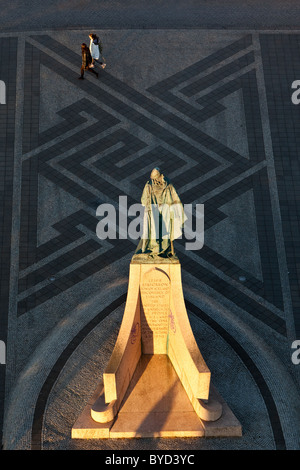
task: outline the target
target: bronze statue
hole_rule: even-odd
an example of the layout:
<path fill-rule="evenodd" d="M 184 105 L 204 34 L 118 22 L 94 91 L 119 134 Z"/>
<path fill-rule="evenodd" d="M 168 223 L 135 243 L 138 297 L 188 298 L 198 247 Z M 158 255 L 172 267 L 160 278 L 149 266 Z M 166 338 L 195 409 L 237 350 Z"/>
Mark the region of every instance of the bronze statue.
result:
<path fill-rule="evenodd" d="M 178 195 L 174 187 L 166 177 L 161 172 L 159 168 L 154 168 L 151 173 L 150 179 L 146 184 L 142 193 L 141 202 L 145 208 L 144 217 L 143 235 L 138 245 L 134 259 L 137 260 L 156 260 L 160 258 L 172 260 L 177 260 L 174 250 L 173 240 L 180 237 L 182 233 L 182 228 L 185 218 L 182 204 Z"/>

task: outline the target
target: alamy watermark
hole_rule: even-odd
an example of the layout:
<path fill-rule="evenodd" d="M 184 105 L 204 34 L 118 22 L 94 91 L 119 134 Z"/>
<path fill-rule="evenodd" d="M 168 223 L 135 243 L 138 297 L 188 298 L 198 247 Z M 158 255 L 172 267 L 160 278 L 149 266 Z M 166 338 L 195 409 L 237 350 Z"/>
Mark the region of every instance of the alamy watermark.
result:
<path fill-rule="evenodd" d="M 6 86 L 4 81 L 2 80 L 0 80 L 0 105 L 5 105 L 6 103 Z M 0 364 L 6 364 L 6 346 L 4 341 L 0 340 Z"/>
<path fill-rule="evenodd" d="M 292 94 L 291 96 L 291 100 L 294 105 L 298 105 L 300 102 L 300 80 L 294 80 L 291 86 L 291 88 L 295 90 Z"/>
<path fill-rule="evenodd" d="M 0 80 L 0 104 L 4 104 L 5 106 L 6 102 L 6 86 L 4 81 L 2 80 Z"/>
<path fill-rule="evenodd" d="M 96 230 L 97 237 L 102 240 L 107 239 L 131 239 L 133 240 L 155 238 L 170 239 L 177 239 L 182 238 L 183 234 L 186 240 L 185 247 L 186 250 L 200 250 L 204 244 L 204 204 L 163 204 L 159 205 L 153 204 L 148 208 L 138 203 L 128 206 L 127 196 L 119 196 L 118 214 L 115 206 L 109 203 L 100 204 L 97 208 L 96 212 L 96 216 L 101 218 L 97 225 Z"/>
<path fill-rule="evenodd" d="M 0 340 L 0 364 L 6 364 L 6 346 L 4 341 Z"/>
<path fill-rule="evenodd" d="M 292 354 L 291 359 L 293 364 L 295 365 L 299 365 L 300 363 L 300 340 L 294 340 L 291 346 L 292 349 L 296 349 L 295 350 Z"/>

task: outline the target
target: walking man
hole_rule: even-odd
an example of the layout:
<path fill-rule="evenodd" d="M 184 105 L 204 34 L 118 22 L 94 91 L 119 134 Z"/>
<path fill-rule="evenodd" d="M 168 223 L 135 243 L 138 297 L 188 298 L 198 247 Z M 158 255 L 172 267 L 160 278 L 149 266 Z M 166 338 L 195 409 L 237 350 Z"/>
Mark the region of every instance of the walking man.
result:
<path fill-rule="evenodd" d="M 98 73 L 90 67 L 92 64 L 92 59 L 89 48 L 88 47 L 84 42 L 81 46 L 82 56 L 82 60 L 81 73 L 80 77 L 77 78 L 82 79 L 84 79 L 84 71 L 86 70 L 96 75 L 97 79 L 98 77 Z"/>

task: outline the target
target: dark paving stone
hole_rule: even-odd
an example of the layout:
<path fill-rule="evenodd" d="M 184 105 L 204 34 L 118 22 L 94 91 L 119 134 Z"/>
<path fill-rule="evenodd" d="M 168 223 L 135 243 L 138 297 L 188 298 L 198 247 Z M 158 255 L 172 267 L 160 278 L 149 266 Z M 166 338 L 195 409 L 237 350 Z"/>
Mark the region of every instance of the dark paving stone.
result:
<path fill-rule="evenodd" d="M 0 204 L 2 216 L 0 247 L 1 252 L 0 263 L 1 282 L 0 301 L 1 306 L 0 315 L 0 339 L 6 343 L 7 337 L 7 330 L 9 303 L 10 258 L 11 248 L 12 200 L 13 176 L 13 171 L 7 171 L 9 169 L 13 170 L 14 160 L 14 139 L 15 123 L 14 123 L 16 100 L 16 67 L 17 45 L 17 38 L 0 38 L 0 76 L 6 86 L 6 105 L 0 105 L 0 120 L 1 124 L 0 141 L 1 154 L 0 155 L 0 163 L 2 171 L 0 171 L 0 181 L 1 195 Z M 0 366 L 0 423 L 2 423 L 4 408 L 5 384 L 5 372 L 6 368 L 4 364 Z M 0 431 L 0 443 L 2 439 L 2 425 Z"/>
<path fill-rule="evenodd" d="M 300 337 L 299 305 L 300 295 L 299 291 L 300 279 L 295 256 L 299 251 L 295 249 L 300 239 L 300 204 L 299 195 L 296 189 L 300 187 L 300 168 L 299 153 L 300 137 L 299 132 L 294 132 L 293 127 L 299 128 L 299 107 L 291 102 L 291 84 L 300 77 L 300 65 L 297 57 L 300 45 L 300 36 L 289 34 L 275 34 L 267 35 L 261 34 L 260 39 L 268 105 L 276 173 L 278 177 L 277 182 L 283 230 L 288 267 L 291 292 L 294 309 L 296 337 Z M 284 112 L 279 111 L 284 108 Z"/>

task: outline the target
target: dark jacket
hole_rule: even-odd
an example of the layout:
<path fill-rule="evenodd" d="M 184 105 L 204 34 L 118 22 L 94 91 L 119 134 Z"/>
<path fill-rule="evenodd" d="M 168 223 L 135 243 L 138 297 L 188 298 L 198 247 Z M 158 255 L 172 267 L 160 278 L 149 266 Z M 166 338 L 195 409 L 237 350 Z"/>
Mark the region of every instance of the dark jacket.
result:
<path fill-rule="evenodd" d="M 89 50 L 87 46 L 86 48 L 82 48 L 82 66 L 87 69 L 92 62 L 92 58 Z"/>

